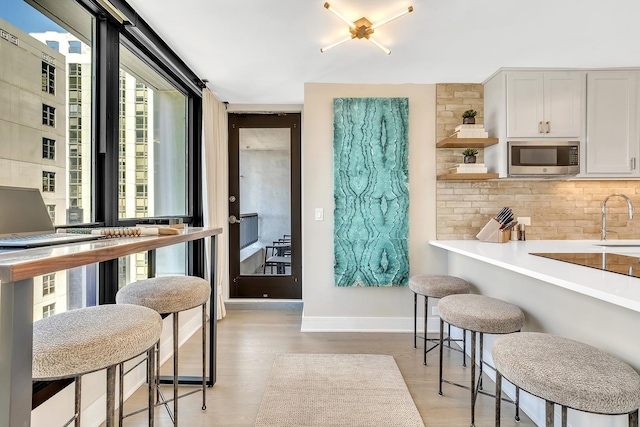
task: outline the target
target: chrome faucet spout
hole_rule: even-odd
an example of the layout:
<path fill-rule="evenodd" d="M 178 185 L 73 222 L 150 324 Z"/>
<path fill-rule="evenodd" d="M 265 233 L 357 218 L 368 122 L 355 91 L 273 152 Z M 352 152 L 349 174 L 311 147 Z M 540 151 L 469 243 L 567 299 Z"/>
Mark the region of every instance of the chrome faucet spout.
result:
<path fill-rule="evenodd" d="M 602 203 L 601 207 L 602 211 L 602 221 L 601 236 L 601 240 L 606 240 L 606 234 L 608 230 L 606 228 L 606 206 L 607 202 L 611 197 L 615 196 L 622 197 L 627 202 L 629 219 L 633 219 L 634 211 L 632 202 L 630 198 L 623 194 L 619 193 L 613 193 L 606 197 Z"/>

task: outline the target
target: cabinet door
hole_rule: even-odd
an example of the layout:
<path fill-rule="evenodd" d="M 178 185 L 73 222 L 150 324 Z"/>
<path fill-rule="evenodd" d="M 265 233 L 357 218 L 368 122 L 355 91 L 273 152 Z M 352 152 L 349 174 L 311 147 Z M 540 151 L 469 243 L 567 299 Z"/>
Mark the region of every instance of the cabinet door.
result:
<path fill-rule="evenodd" d="M 636 72 L 599 71 L 587 73 L 587 123 L 586 146 L 586 174 L 608 174 L 616 176 L 629 176 L 638 175 L 636 160 L 638 154 L 637 115 Z"/>
<path fill-rule="evenodd" d="M 507 137 L 511 138 L 518 137 L 540 137 L 544 136 L 542 127 L 544 119 L 543 112 L 544 105 L 543 100 L 543 72 L 511 72 L 506 75 L 507 92 L 506 90 L 507 102 Z"/>
<path fill-rule="evenodd" d="M 544 122 L 542 127 L 545 137 L 560 138 L 578 138 L 581 136 L 582 118 L 581 110 L 583 89 L 581 74 L 574 72 L 557 72 L 545 72 L 543 80 L 544 94 Z"/>

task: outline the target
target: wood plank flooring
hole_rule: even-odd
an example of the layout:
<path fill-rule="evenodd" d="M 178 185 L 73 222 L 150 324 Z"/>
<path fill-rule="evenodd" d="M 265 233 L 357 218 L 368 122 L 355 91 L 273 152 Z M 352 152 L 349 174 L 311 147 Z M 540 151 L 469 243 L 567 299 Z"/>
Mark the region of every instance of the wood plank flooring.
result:
<path fill-rule="evenodd" d="M 426 367 L 422 362 L 422 348 L 414 349 L 412 334 L 388 333 L 300 333 L 301 311 L 251 310 L 229 310 L 226 317 L 218 323 L 217 383 L 207 390 L 207 410 L 201 411 L 201 394 L 197 393 L 179 400 L 180 425 L 188 427 L 207 426 L 236 427 L 253 427 L 276 353 L 359 353 L 393 355 L 419 411 L 427 427 L 465 427 L 470 425 L 470 391 L 444 383 L 442 396 L 438 396 L 438 349 L 429 353 Z M 200 334 L 195 334 L 180 350 L 180 374 L 198 375 L 199 369 Z M 444 378 L 468 385 L 470 372 L 469 360 L 465 369 L 461 365 L 461 352 L 445 351 Z M 479 395 L 476 409 L 476 427 L 494 426 L 494 398 Z M 518 424 L 513 418 L 514 406 L 505 402 L 501 419 L 501 427 L 534 427 L 534 423 L 523 413 Z M 146 387 L 142 387 L 125 403 L 126 411 L 144 405 Z M 164 408 L 157 408 L 154 425 L 162 427 L 172 425 Z M 146 426 L 146 412 L 125 419 L 125 426 Z M 493 382 L 487 378 L 485 382 L 486 391 L 493 391 Z M 170 360 L 163 368 L 163 374 L 169 373 L 172 365 Z M 171 386 L 167 386 L 166 395 L 171 395 Z M 181 387 L 181 392 L 188 391 L 190 387 Z"/>

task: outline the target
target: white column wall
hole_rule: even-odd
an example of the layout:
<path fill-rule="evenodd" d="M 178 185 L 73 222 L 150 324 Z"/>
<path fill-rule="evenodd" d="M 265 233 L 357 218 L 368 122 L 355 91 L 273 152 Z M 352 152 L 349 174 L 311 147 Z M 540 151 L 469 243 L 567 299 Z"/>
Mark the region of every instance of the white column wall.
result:
<path fill-rule="evenodd" d="M 305 88 L 302 153 L 303 194 L 302 209 L 303 244 L 303 290 L 304 310 L 302 324 L 302 331 L 413 331 L 413 294 L 408 288 L 334 287 L 333 222 L 334 199 L 333 192 L 333 99 L 339 97 L 409 97 L 409 186 L 410 202 L 409 243 L 410 275 L 443 272 L 446 268 L 444 255 L 425 244 L 428 240 L 436 238 L 436 177 L 435 138 L 436 86 L 413 84 L 390 85 L 336 84 L 306 83 Z M 315 208 L 324 208 L 324 221 L 314 221 Z"/>

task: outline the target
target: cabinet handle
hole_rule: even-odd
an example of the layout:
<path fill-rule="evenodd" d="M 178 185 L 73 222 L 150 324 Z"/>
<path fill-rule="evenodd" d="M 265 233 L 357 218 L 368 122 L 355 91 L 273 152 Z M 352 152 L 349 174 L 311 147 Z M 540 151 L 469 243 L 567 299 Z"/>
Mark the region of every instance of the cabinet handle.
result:
<path fill-rule="evenodd" d="M 543 122 L 541 121 L 540 120 L 538 128 L 539 132 L 539 133 L 543 133 L 543 127 L 542 129 Z"/>
<path fill-rule="evenodd" d="M 630 160 L 631 166 L 631 170 L 635 170 L 636 168 L 636 158 L 634 157 L 633 156 Z"/>
<path fill-rule="evenodd" d="M 546 124 L 546 133 L 550 133 L 551 132 L 550 127 L 550 121 L 547 121 Z"/>

